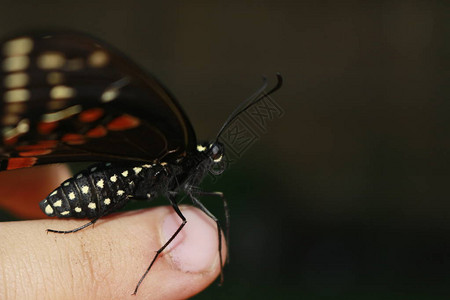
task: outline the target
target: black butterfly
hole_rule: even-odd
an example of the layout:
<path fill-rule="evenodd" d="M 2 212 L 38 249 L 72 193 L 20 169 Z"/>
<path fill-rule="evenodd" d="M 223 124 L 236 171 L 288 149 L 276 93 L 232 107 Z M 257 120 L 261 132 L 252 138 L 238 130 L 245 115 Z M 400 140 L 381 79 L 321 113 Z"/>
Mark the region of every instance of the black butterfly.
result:
<path fill-rule="evenodd" d="M 216 222 L 218 231 L 220 259 L 222 260 L 221 229 L 218 219 L 209 212 L 197 198 L 201 195 L 217 195 L 225 201 L 222 193 L 212 193 L 201 191 L 197 187 L 207 172 L 218 165 L 224 154 L 224 146 L 219 141 L 220 136 L 231 122 L 246 109 L 281 87 L 282 81 L 278 74 L 278 84 L 270 92 L 264 92 L 267 83 L 254 95 L 238 107 L 225 123 L 212 143 L 198 145 L 194 131 L 184 112 L 171 94 L 157 81 L 113 48 L 86 35 L 73 33 L 23 35 L 9 39 L 0 44 L 2 53 L 1 76 L 2 80 L 0 110 L 1 135 L 0 142 L 0 170 L 8 170 L 50 163 L 82 161 L 97 161 L 101 162 L 77 174 L 63 183 L 39 204 L 41 208 L 48 216 L 79 218 L 89 218 L 91 222 L 70 231 L 47 230 L 58 233 L 72 233 L 92 225 L 100 218 L 117 210 L 131 200 L 148 200 L 160 195 L 166 196 L 183 222 L 169 240 L 159 249 L 134 290 L 134 295 L 159 255 L 183 228 L 187 221 L 178 207 L 176 197 L 181 193 L 188 195 L 192 202 Z"/>

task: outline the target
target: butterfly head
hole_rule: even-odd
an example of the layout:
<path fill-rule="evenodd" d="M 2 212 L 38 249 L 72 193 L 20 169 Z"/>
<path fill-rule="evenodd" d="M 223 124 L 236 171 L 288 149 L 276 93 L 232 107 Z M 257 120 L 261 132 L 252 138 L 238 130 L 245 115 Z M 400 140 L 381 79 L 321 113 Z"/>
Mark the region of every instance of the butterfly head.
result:
<path fill-rule="evenodd" d="M 221 162 L 224 155 L 224 145 L 221 143 L 217 141 L 214 142 L 208 145 L 198 145 L 197 148 L 198 151 L 204 153 L 205 156 L 214 164 L 220 163 Z"/>
<path fill-rule="evenodd" d="M 210 172 L 215 175 L 219 175 L 225 170 L 224 159 L 224 145 L 217 141 L 207 144 L 199 144 L 197 147 L 198 155 L 197 166 L 197 170 L 204 170 L 199 173 L 206 174 L 206 172 Z"/>

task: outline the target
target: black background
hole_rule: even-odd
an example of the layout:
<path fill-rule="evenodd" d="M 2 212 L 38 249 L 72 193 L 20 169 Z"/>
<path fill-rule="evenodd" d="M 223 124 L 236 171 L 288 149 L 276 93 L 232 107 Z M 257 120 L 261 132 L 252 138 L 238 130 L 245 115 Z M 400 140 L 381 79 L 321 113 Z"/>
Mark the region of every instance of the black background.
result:
<path fill-rule="evenodd" d="M 272 97 L 286 113 L 268 125 L 267 130 L 215 184 L 206 179 L 205 189 L 223 191 L 229 200 L 231 212 L 231 263 L 226 269 L 224 287 L 212 286 L 195 299 L 301 298 L 309 299 L 447 299 L 450 295 L 450 266 L 449 143 L 450 111 L 448 80 L 449 76 L 449 1 L 227 1 L 2 1 L 0 12 L 0 35 L 39 29 L 60 29 L 81 30 L 99 37 L 120 49 L 161 80 L 177 97 L 189 116 L 200 141 L 212 139 L 224 120 L 235 107 L 261 85 L 261 75 L 268 75 L 273 84 L 275 72 L 282 72 L 286 85 Z M 214 198 L 204 203 L 220 215 L 220 206 Z"/>

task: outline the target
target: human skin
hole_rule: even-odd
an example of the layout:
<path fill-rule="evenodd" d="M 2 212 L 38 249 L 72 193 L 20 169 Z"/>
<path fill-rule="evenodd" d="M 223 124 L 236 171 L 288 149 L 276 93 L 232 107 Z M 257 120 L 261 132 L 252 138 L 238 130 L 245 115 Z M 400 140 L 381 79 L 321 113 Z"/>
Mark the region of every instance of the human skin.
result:
<path fill-rule="evenodd" d="M 199 293 L 214 281 L 220 273 L 216 224 L 199 210 L 189 206 L 180 206 L 188 222 L 178 237 L 159 257 L 140 287 L 136 295 L 131 295 L 139 279 L 147 268 L 156 251 L 165 243 L 181 222 L 171 207 L 166 206 L 129 212 L 113 214 L 99 220 L 95 225 L 78 232 L 69 234 L 46 233 L 47 228 L 62 230 L 72 229 L 84 224 L 86 220 L 46 218 L 44 214 L 38 210 L 38 202 L 70 175 L 66 167 L 62 165 L 37 167 L 16 171 L 0 172 L 0 205 L 12 213 L 27 218 L 43 218 L 38 220 L 7 222 L 0 223 L 0 299 L 184 299 Z"/>

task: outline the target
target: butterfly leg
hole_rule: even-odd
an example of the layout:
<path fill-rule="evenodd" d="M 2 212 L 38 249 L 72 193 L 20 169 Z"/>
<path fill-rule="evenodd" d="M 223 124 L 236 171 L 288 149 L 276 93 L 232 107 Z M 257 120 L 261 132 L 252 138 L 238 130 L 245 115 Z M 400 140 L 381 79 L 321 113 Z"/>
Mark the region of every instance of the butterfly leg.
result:
<path fill-rule="evenodd" d="M 222 231 L 220 223 L 218 219 L 191 193 L 189 195 L 195 206 L 197 206 L 201 210 L 216 223 L 218 235 L 218 246 L 220 265 L 220 284 L 222 284 L 224 280 L 223 271 L 222 247 Z M 214 193 L 204 193 L 199 191 L 194 193 L 202 195 L 218 195 Z M 220 193 L 222 198 L 224 199 L 222 193 Z"/>
<path fill-rule="evenodd" d="M 192 190 L 192 194 L 203 196 L 214 196 L 218 197 L 222 200 L 225 218 L 225 236 L 228 250 L 229 248 L 229 239 L 230 217 L 228 205 L 227 201 L 223 193 L 221 192 L 207 192 L 196 189 Z M 226 262 L 229 263 L 229 255 L 227 255 Z"/>
<path fill-rule="evenodd" d="M 99 219 L 113 212 L 122 206 L 123 206 L 124 203 L 128 202 L 131 197 L 132 196 L 128 196 L 124 198 L 123 199 L 123 200 L 117 202 L 109 208 L 87 223 L 81 226 L 71 230 L 59 230 L 47 229 L 47 232 L 57 233 L 62 234 L 73 233 L 81 230 L 95 224 Z"/>
<path fill-rule="evenodd" d="M 161 248 L 156 251 L 156 253 L 147 269 L 140 279 L 136 286 L 136 287 L 132 295 L 136 295 L 138 289 L 141 284 L 148 273 L 152 267 L 154 263 L 160 254 L 174 239 L 179 233 L 185 225 L 187 223 L 186 219 L 182 213 L 181 212 L 176 201 L 175 196 L 174 198 L 175 193 L 169 193 L 167 197 L 168 197 L 170 201 L 173 208 L 179 217 L 181 218 L 182 222 L 181 224 L 175 232 Z"/>
<path fill-rule="evenodd" d="M 94 224 L 100 217 L 98 217 L 81 226 L 74 229 L 65 231 L 61 230 L 57 230 L 49 229 L 45 230 L 48 232 L 64 234 L 69 233 L 73 233 L 81 230 Z"/>

